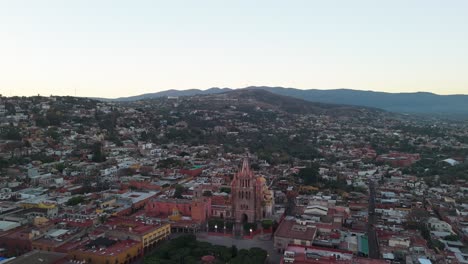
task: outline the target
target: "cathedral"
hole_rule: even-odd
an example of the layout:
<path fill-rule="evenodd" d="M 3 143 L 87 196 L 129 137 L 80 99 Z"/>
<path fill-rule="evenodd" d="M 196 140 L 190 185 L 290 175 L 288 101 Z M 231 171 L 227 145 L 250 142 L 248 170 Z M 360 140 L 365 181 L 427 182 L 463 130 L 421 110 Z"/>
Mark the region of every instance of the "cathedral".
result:
<path fill-rule="evenodd" d="M 268 189 L 265 178 L 255 175 L 253 171 L 251 171 L 248 159 L 245 157 L 241 169 L 235 174 L 231 184 L 231 192 L 232 216 L 236 223 L 254 223 L 265 218 L 270 218 L 272 214 L 273 202 L 273 192 Z"/>
<path fill-rule="evenodd" d="M 234 176 L 231 181 L 231 190 L 230 195 L 204 195 L 206 191 L 213 192 L 213 185 L 209 185 L 199 184 L 193 188 L 193 199 L 179 199 L 163 197 L 155 197 L 150 199 L 145 207 L 145 213 L 149 216 L 171 219 L 174 223 L 185 219 L 197 223 L 205 223 L 212 217 L 233 221 L 236 225 L 238 230 L 242 230 L 242 224 L 249 223 L 258 223 L 262 219 L 272 219 L 274 198 L 273 197 L 273 191 L 268 188 L 265 178 L 255 174 L 250 168 L 249 159 L 245 158 L 239 170 Z M 228 180 L 231 177 L 227 176 Z"/>

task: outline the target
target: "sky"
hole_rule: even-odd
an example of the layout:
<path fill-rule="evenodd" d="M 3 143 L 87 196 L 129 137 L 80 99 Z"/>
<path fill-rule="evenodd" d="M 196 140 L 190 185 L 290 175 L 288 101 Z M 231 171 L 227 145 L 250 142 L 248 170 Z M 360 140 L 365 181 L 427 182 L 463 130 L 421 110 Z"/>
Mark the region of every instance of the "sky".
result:
<path fill-rule="evenodd" d="M 108 0 L 86 0 L 74 1 L 0 0 L 0 93 L 5 96 L 20 95 L 69 95 L 113 98 L 172 89 L 210 88 L 215 87 L 278 86 L 306 89 L 328 89 L 345 88 L 392 92 L 406 92 L 425 91 L 440 94 L 468 94 L 468 0 L 400 0 L 384 1 L 366 0 L 254 0 L 169 0 L 134 0 L 130 1 Z"/>

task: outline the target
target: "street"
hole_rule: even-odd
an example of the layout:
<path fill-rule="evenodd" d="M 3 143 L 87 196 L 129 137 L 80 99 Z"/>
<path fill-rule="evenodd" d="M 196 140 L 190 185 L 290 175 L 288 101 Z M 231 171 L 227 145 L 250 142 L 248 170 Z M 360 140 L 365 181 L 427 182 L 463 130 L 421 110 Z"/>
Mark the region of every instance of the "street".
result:
<path fill-rule="evenodd" d="M 369 258 L 378 259 L 380 258 L 380 256 L 377 236 L 375 230 L 375 225 L 376 221 L 375 216 L 375 188 L 373 180 L 369 180 L 369 200 L 368 215 L 369 213 L 367 229 L 368 234 L 369 252 Z"/>

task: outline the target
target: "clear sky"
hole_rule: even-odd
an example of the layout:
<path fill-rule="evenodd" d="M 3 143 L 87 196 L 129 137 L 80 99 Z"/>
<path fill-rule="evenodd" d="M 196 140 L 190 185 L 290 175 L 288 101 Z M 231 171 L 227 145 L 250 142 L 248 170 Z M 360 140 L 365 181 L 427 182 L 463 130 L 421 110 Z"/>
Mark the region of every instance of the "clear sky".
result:
<path fill-rule="evenodd" d="M 83 96 L 116 97 L 173 89 L 224 87 L 243 87 L 253 85 L 281 86 L 305 89 L 314 88 L 323 89 L 344 88 L 396 92 L 428 91 L 440 94 L 468 93 L 468 0 L 393 0 L 389 1 L 363 0 L 230 0 L 150 0 L 146 1 L 90 0 L 29 0 L 0 0 L 0 92 L 4 95 L 74 95 Z"/>

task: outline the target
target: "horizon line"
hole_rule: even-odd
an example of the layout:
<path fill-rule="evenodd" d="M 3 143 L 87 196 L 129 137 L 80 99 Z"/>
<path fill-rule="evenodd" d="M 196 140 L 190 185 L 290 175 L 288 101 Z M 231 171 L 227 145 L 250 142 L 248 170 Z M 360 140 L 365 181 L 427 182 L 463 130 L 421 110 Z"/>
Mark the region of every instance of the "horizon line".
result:
<path fill-rule="evenodd" d="M 36 95 L 10 95 L 0 94 L 0 98 L 29 97 L 72 97 L 81 98 L 100 99 L 104 99 L 113 100 L 132 97 L 154 94 L 170 91 L 184 91 L 193 90 L 206 91 L 212 89 L 220 89 L 239 90 L 251 88 L 271 88 L 290 89 L 306 91 L 314 90 L 325 91 L 330 91 L 345 90 L 361 92 L 383 93 L 388 94 L 413 94 L 422 93 L 431 94 L 439 96 L 468 96 L 468 93 L 464 94 L 460 93 L 448 94 L 441 94 L 429 91 L 419 91 L 397 92 L 380 91 L 376 90 L 371 90 L 348 88 L 299 88 L 279 86 L 265 86 L 251 85 L 253 86 L 238 87 L 234 88 L 228 87 L 215 87 L 217 86 L 206 88 L 174 88 L 157 91 L 138 94 L 116 97 L 107 97 L 85 96 L 75 94 L 59 95 L 49 94 L 51 95 L 42 95 L 39 93 Z"/>

